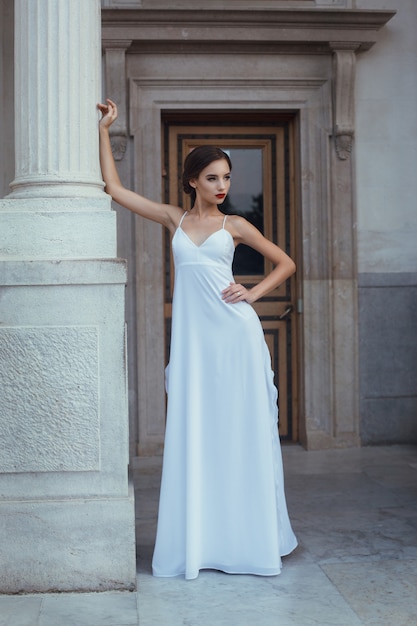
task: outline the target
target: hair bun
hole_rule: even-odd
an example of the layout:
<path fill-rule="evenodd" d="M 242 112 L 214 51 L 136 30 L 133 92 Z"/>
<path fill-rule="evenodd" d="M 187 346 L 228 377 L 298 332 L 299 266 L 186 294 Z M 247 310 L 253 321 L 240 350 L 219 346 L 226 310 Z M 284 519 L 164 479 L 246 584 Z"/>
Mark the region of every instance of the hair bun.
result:
<path fill-rule="evenodd" d="M 188 181 L 183 179 L 183 190 L 186 194 L 190 195 L 192 193 L 193 189 L 189 183 Z"/>

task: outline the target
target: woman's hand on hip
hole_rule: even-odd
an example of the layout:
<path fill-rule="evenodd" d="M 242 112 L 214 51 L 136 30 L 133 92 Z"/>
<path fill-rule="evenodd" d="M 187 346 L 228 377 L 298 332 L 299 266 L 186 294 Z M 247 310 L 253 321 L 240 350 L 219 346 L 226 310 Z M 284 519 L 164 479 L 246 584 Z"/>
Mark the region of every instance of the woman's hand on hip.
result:
<path fill-rule="evenodd" d="M 243 285 L 235 283 L 230 283 L 228 287 L 222 291 L 222 299 L 227 303 L 234 304 L 238 302 L 245 301 L 249 302 L 249 290 L 244 287 Z"/>

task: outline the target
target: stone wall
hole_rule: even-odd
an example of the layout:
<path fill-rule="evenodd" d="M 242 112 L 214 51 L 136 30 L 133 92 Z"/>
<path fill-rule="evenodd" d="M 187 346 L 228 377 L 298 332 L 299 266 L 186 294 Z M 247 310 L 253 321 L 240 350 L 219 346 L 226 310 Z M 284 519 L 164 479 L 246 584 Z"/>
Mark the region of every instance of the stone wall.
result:
<path fill-rule="evenodd" d="M 377 31 L 393 16 L 388 12 L 320 11 L 316 2 L 303 5 L 312 11 L 257 12 L 250 21 L 251 8 L 246 0 L 230 3 L 237 12 L 225 11 L 221 22 L 223 31 L 218 29 L 218 13 L 193 11 L 152 12 L 143 4 L 143 11 L 131 11 L 128 21 L 121 11 L 105 11 L 102 17 L 107 83 L 119 94 L 125 87 L 119 85 L 119 77 L 127 76 L 130 83 L 128 107 L 128 131 L 134 136 L 133 163 L 119 163 L 125 179 L 130 167 L 134 188 L 145 195 L 160 197 L 160 109 L 212 108 L 293 109 L 299 110 L 300 136 L 300 248 L 299 279 L 302 284 L 304 307 L 301 319 L 304 348 L 299 362 L 303 387 L 300 400 L 300 430 L 306 431 L 300 440 L 309 447 L 358 445 L 357 307 L 354 148 L 350 159 L 351 141 L 354 131 L 353 98 L 356 54 L 365 56 L 377 39 Z M 145 454 L 154 453 L 155 422 L 164 414 L 165 395 L 160 393 L 160 411 L 152 404 L 157 396 L 150 387 L 148 373 L 152 371 L 152 382 L 157 379 L 146 355 L 158 355 L 153 337 L 163 337 L 163 320 L 159 323 L 161 304 L 157 299 L 158 290 L 145 287 L 160 285 L 162 278 L 153 275 L 144 261 L 161 246 L 161 237 L 154 227 L 137 222 L 134 242 L 130 230 L 123 239 L 132 241 L 132 258 L 136 260 L 137 284 L 136 301 L 141 308 L 131 325 L 137 323 L 139 423 L 130 431 L 139 433 L 139 452 Z M 272 9 L 287 9 L 295 3 L 276 1 Z M 162 446 L 163 433 L 158 431 L 157 446 Z M 174 3 L 177 8 L 187 5 L 185 1 Z M 164 0 L 154 3 L 160 8 Z"/>
<path fill-rule="evenodd" d="M 358 231 L 360 402 L 361 435 L 363 444 L 375 444 L 417 441 L 417 344 L 416 340 L 417 318 L 417 179 L 416 175 L 417 137 L 417 119 L 415 108 L 417 97 L 417 74 L 415 62 L 417 51 L 417 35 L 413 24 L 417 23 L 417 3 L 413 0 L 357 0 L 358 8 L 369 9 L 394 8 L 397 14 L 381 33 L 378 45 L 358 59 L 356 93 L 356 164 Z"/>
<path fill-rule="evenodd" d="M 410 312 L 415 292 L 415 280 L 411 275 L 416 269 L 416 213 L 417 179 L 415 175 L 417 77 L 415 62 L 417 48 L 414 24 L 417 17 L 417 3 L 413 0 L 276 0 L 273 7 L 353 9 L 395 9 L 398 13 L 378 35 L 378 42 L 371 50 L 357 55 L 356 104 L 356 124 L 353 156 L 356 168 L 359 292 L 360 315 L 359 319 L 360 417 L 363 444 L 402 440 L 413 437 L 415 419 L 413 406 L 417 393 L 415 388 L 403 387 L 410 368 L 416 369 L 417 359 L 411 343 L 407 344 L 407 354 L 392 373 L 399 380 L 394 394 L 384 397 L 384 386 L 374 386 L 375 380 L 385 380 L 382 365 L 388 342 L 392 349 L 399 347 L 415 333 L 415 320 Z M 13 0 L 0 0 L 0 103 L 2 110 L 0 121 L 0 197 L 7 195 L 14 175 L 13 26 Z M 164 4 L 170 8 L 191 5 L 184 0 L 103 0 L 103 8 L 158 8 Z M 131 215 L 118 219 L 128 221 L 126 228 L 119 228 L 119 249 L 126 249 L 124 239 L 132 236 Z M 249 10 L 253 0 L 229 0 L 229 8 Z M 125 160 L 120 168 L 127 181 L 133 174 L 127 170 L 133 166 Z M 388 434 L 387 425 L 390 414 L 399 425 L 397 431 L 391 427 Z M 132 297 L 128 301 L 128 315 L 135 316 L 134 301 Z M 136 379 L 135 362 L 129 362 L 130 380 Z M 271 0 L 258 0 L 257 8 L 271 7 Z M 196 0 L 191 4 L 196 10 L 207 3 Z M 131 404 L 137 404 L 136 390 L 131 391 Z M 374 317 L 381 302 L 386 312 L 378 311 L 380 317 Z M 222 0 L 213 0 L 210 6 L 224 4 Z M 129 273 L 134 274 L 134 264 L 129 262 Z M 401 323 L 397 324 L 399 315 L 403 315 Z M 403 411 L 404 401 L 409 408 Z"/>
<path fill-rule="evenodd" d="M 367 273 L 360 275 L 359 290 L 360 385 L 361 436 L 362 444 L 407 443 L 417 441 L 417 404 L 416 381 L 417 355 L 417 273 Z"/>

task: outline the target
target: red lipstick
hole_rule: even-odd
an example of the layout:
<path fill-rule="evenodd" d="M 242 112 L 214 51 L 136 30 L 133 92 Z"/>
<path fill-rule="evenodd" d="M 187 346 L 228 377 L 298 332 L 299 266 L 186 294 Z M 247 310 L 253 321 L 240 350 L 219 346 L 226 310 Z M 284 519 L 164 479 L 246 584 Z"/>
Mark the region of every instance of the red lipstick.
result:
<path fill-rule="evenodd" d="M 222 199 L 224 198 L 226 194 L 216 194 L 216 196 L 217 198 Z"/>

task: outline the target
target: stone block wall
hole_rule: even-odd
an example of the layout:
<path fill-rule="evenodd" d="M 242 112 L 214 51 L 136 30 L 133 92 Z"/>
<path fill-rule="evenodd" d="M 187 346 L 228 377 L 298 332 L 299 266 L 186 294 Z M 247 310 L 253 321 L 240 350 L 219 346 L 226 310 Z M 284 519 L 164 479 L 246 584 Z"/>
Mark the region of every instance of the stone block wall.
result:
<path fill-rule="evenodd" d="M 392 443 L 417 443 L 417 273 L 391 274 L 368 273 L 360 275 L 359 286 L 359 338 L 361 441 L 365 445 Z"/>

